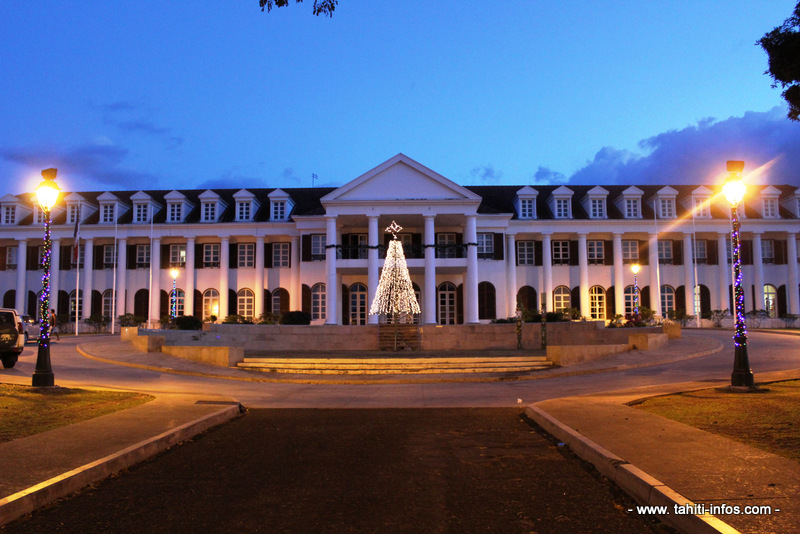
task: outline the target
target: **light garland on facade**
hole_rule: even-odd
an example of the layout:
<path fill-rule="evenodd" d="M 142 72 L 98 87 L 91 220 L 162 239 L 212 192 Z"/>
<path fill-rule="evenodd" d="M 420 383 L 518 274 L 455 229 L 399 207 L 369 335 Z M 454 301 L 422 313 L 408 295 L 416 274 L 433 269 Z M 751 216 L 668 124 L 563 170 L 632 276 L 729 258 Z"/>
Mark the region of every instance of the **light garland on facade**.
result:
<path fill-rule="evenodd" d="M 375 296 L 370 308 L 370 314 L 375 315 L 383 314 L 392 315 L 419 314 L 420 310 L 409 274 L 403 249 L 402 244 L 397 238 L 397 233 L 402 229 L 394 221 L 386 230 L 393 234 L 393 238 L 390 242 L 389 247 Z"/>

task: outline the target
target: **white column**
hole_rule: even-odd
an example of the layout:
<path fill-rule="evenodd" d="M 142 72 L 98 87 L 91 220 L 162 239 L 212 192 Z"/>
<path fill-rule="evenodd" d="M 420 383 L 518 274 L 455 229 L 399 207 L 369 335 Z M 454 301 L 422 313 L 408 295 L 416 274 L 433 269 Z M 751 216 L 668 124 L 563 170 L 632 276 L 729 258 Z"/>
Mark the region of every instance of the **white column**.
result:
<path fill-rule="evenodd" d="M 117 259 L 117 282 L 115 290 L 116 294 L 115 314 L 117 317 L 126 314 L 127 264 L 127 242 L 126 238 L 120 238 L 117 242 L 118 246 Z M 116 320 L 116 317 L 112 319 Z"/>
<path fill-rule="evenodd" d="M 591 317 L 589 293 L 589 277 L 588 266 L 587 243 L 586 233 L 578 233 L 578 252 L 579 274 L 579 287 L 581 315 L 584 317 Z"/>
<path fill-rule="evenodd" d="M 660 281 L 658 250 L 658 234 L 652 232 L 649 236 L 649 256 L 650 278 L 650 308 L 654 311 L 656 316 L 661 316 Z"/>
<path fill-rule="evenodd" d="M 194 302 L 196 285 L 195 282 L 196 278 L 195 269 L 195 238 L 189 236 L 186 243 L 186 253 L 183 277 L 184 301 L 184 315 L 194 315 Z"/>
<path fill-rule="evenodd" d="M 727 233 L 720 233 L 718 236 L 718 279 L 719 284 L 718 309 L 723 310 L 728 309 L 731 314 L 735 313 L 733 308 L 732 310 L 729 295 L 729 286 L 731 278 L 731 266 L 728 262 L 727 255 Z"/>
<path fill-rule="evenodd" d="M 57 303 L 59 287 L 60 271 L 60 240 L 55 238 L 52 242 L 51 260 L 50 293 L 50 309 L 57 309 Z M 36 316 L 36 309 L 27 311 L 29 315 Z M 37 307 L 39 306 L 39 302 L 37 298 Z"/>
<path fill-rule="evenodd" d="M 18 240 L 17 273 L 17 281 L 15 291 L 15 307 L 20 313 L 24 313 L 25 307 L 25 298 L 27 290 L 26 286 L 27 266 L 27 239 Z"/>
<path fill-rule="evenodd" d="M 476 323 L 479 321 L 478 308 L 478 265 L 477 240 L 476 215 L 468 215 L 466 218 L 464 241 L 470 245 L 467 248 L 467 265 L 464 292 L 464 304 L 465 308 L 464 313 L 466 323 Z"/>
<path fill-rule="evenodd" d="M 547 311 L 554 311 L 553 306 L 552 291 L 553 293 L 552 270 L 552 257 L 551 234 L 543 234 L 542 252 L 543 256 L 542 260 L 543 272 L 543 278 L 542 287 L 540 293 L 540 301 L 547 304 Z"/>
<path fill-rule="evenodd" d="M 337 318 L 338 316 L 337 309 L 341 308 L 338 301 L 337 254 L 337 250 L 333 245 L 337 245 L 337 220 L 335 216 L 326 217 L 326 272 L 327 276 L 326 287 L 326 319 L 325 324 L 338 324 Z"/>
<path fill-rule="evenodd" d="M 683 255 L 684 271 L 685 307 L 687 315 L 696 315 L 694 293 L 694 288 L 696 284 L 694 278 L 693 259 L 692 234 L 684 233 L 683 238 Z"/>
<path fill-rule="evenodd" d="M 615 299 L 615 314 L 617 314 L 625 316 L 625 302 L 624 298 L 625 280 L 625 267 L 622 250 L 622 234 L 613 233 L 613 253 L 614 275 Z"/>
<path fill-rule="evenodd" d="M 230 251 L 229 237 L 222 237 L 220 247 L 220 265 L 219 292 L 220 296 L 219 303 L 219 314 L 218 318 L 220 321 L 229 315 L 229 273 Z"/>
<path fill-rule="evenodd" d="M 435 216 L 427 214 L 424 218 L 424 238 L 425 249 L 424 256 L 425 260 L 424 265 L 425 278 L 423 300 L 423 320 L 425 324 L 436 324 L 436 309 L 437 305 L 436 296 L 436 258 L 435 239 Z"/>
<path fill-rule="evenodd" d="M 291 239 L 290 252 L 291 278 L 290 297 L 290 311 L 300 311 L 302 308 L 302 293 L 301 270 L 302 265 L 300 251 L 300 240 L 299 236 L 293 236 Z"/>
<path fill-rule="evenodd" d="M 368 293 L 368 299 L 367 306 L 370 307 L 375 297 L 379 281 L 379 252 L 378 248 L 379 243 L 378 222 L 378 216 L 368 216 L 368 281 L 367 285 Z M 367 324 L 378 324 L 379 320 L 379 315 L 368 314 Z"/>
<path fill-rule="evenodd" d="M 506 317 L 515 317 L 517 302 L 517 280 L 516 255 L 515 234 L 508 234 L 506 237 L 506 286 Z"/>
<path fill-rule="evenodd" d="M 797 315 L 800 314 L 800 294 L 798 290 L 798 270 L 797 247 L 797 234 L 793 233 L 788 233 L 787 238 L 787 251 L 788 283 L 787 294 L 788 300 L 788 313 Z"/>
<path fill-rule="evenodd" d="M 82 313 L 83 319 L 88 319 L 91 315 L 92 294 L 93 280 L 93 266 L 94 262 L 93 255 L 94 250 L 93 239 L 90 238 L 85 240 L 84 267 L 84 273 L 80 280 L 82 295 Z"/>
<path fill-rule="evenodd" d="M 150 297 L 150 322 L 149 327 L 153 328 L 153 324 L 160 321 L 161 317 L 160 313 L 161 309 L 161 290 L 160 286 L 161 264 L 161 253 L 160 238 L 151 238 L 150 263 L 152 280 L 149 297 Z M 87 240 L 86 251 L 86 257 L 88 262 L 88 255 L 89 245 Z"/>
<path fill-rule="evenodd" d="M 759 310 L 765 308 L 764 295 L 764 276 L 763 267 L 762 242 L 760 233 L 753 233 L 753 256 L 754 274 L 755 300 L 749 308 Z M 745 291 L 746 297 L 746 301 L 748 296 Z M 745 310 L 749 309 L 746 306 Z"/>
<path fill-rule="evenodd" d="M 254 264 L 255 268 L 254 291 L 254 311 L 255 319 L 258 319 L 264 312 L 264 236 L 257 236 L 255 246 L 255 259 Z"/>

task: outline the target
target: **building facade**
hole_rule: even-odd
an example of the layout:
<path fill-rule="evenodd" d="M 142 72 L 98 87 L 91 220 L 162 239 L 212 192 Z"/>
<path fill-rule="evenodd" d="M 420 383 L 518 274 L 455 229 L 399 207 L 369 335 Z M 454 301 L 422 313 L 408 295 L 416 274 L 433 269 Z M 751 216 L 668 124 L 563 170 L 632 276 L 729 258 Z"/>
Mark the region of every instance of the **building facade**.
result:
<path fill-rule="evenodd" d="M 390 234 L 383 230 L 394 220 L 404 229 L 399 233 L 421 309 L 419 321 L 424 324 L 473 323 L 514 316 L 518 301 L 524 308 L 555 310 L 575 307 L 584 318 L 607 319 L 631 313 L 634 294 L 632 264 L 642 265 L 637 278 L 643 305 L 664 316 L 677 310 L 708 316 L 713 309 L 732 309 L 732 272 L 730 260 L 730 207 L 720 194 L 721 186 L 642 185 L 638 186 L 461 186 L 401 154 L 338 188 L 288 188 L 89 192 L 63 193 L 52 212 L 51 303 L 59 314 L 82 318 L 130 313 L 156 321 L 169 314 L 173 282 L 170 271 L 176 267 L 177 313 L 219 320 L 230 314 L 251 317 L 294 310 L 309 311 L 315 324 L 374 324 L 379 318 L 368 314 Z M 797 240 L 800 229 L 800 188 L 770 185 L 750 187 L 739 211 L 742 222 L 742 254 L 746 309 L 765 309 L 772 317 L 800 313 Z M 0 291 L 4 305 L 35 316 L 42 275 L 42 214 L 31 195 L 7 195 L 0 199 Z M 79 222 L 79 245 L 76 252 L 75 223 Z"/>

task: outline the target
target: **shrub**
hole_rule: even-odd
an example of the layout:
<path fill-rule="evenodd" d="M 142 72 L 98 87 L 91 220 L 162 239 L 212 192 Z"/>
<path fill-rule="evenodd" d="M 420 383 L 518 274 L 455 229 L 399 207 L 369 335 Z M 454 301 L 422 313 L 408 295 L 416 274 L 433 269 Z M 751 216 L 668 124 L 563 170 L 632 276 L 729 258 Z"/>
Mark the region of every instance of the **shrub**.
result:
<path fill-rule="evenodd" d="M 786 329 L 787 328 L 791 328 L 794 322 L 797 320 L 799 316 L 795 314 L 785 314 L 780 317 L 784 321 Z"/>
<path fill-rule="evenodd" d="M 267 325 L 271 325 L 280 324 L 281 315 L 267 312 L 265 312 L 258 318 L 257 324 Z"/>
<path fill-rule="evenodd" d="M 717 309 L 711 312 L 710 318 L 715 328 L 716 327 L 721 327 L 722 320 L 730 314 L 728 309 L 721 310 Z"/>
<path fill-rule="evenodd" d="M 253 324 L 252 320 L 240 315 L 227 315 L 222 322 L 224 324 Z"/>
<path fill-rule="evenodd" d="M 194 316 L 178 316 L 175 321 L 176 325 L 179 330 L 200 330 L 202 327 L 202 320 Z"/>
<path fill-rule="evenodd" d="M 311 315 L 309 312 L 299 311 L 291 311 L 281 316 L 281 324 L 286 325 L 309 325 L 311 321 Z"/>
<path fill-rule="evenodd" d="M 108 318 L 101 315 L 92 315 L 87 319 L 85 320 L 85 324 L 91 327 L 96 334 L 100 329 L 105 327 L 108 323 Z"/>
<path fill-rule="evenodd" d="M 129 313 L 119 316 L 120 327 L 134 327 L 139 325 L 144 322 L 144 318 Z"/>

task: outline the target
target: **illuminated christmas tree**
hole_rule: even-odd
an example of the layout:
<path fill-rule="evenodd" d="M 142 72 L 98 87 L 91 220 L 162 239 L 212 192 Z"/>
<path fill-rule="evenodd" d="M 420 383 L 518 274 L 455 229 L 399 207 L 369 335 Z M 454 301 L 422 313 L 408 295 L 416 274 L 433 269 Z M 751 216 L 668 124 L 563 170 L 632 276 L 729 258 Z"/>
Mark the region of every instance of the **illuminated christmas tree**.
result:
<path fill-rule="evenodd" d="M 394 222 L 385 230 L 393 234 L 393 238 L 390 242 L 377 290 L 370 309 L 370 314 L 375 315 L 383 314 L 390 315 L 395 323 L 399 317 L 420 313 L 420 309 L 409 274 L 401 242 L 397 238 L 397 234 L 402 228 Z"/>

